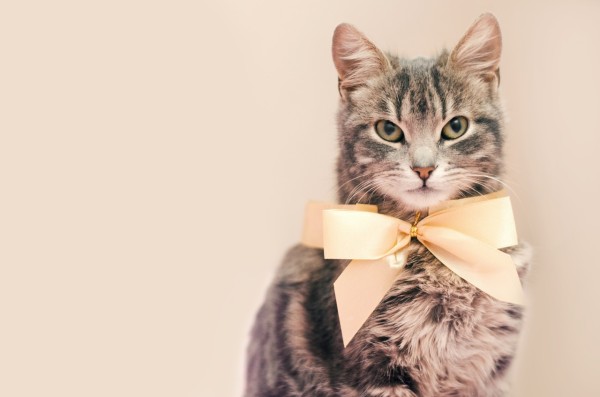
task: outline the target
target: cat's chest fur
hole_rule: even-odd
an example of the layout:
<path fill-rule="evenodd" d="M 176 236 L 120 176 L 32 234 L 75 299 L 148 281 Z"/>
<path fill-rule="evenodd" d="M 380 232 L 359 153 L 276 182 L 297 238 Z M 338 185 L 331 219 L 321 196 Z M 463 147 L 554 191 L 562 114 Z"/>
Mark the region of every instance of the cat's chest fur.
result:
<path fill-rule="evenodd" d="M 420 396 L 480 395 L 482 390 L 502 389 L 505 372 L 514 353 L 522 318 L 521 308 L 492 298 L 458 277 L 443 265 L 419 243 L 412 245 L 407 265 L 394 285 L 361 330 L 343 352 L 345 373 L 349 380 L 360 390 L 373 389 L 373 393 L 382 392 L 387 387 L 390 393 L 396 389 L 414 393 Z"/>

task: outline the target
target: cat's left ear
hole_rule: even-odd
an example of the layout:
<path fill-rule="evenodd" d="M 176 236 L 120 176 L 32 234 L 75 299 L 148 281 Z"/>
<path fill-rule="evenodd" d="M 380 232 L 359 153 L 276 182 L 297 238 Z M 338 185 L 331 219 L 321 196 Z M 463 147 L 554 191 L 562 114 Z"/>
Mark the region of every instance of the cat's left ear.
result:
<path fill-rule="evenodd" d="M 334 33 L 332 47 L 332 53 L 335 66 L 338 72 L 338 86 L 342 99 L 346 100 L 349 92 L 365 84 L 368 80 L 384 73 L 391 68 L 390 62 L 384 54 L 358 30 L 354 26 L 344 23 L 337 26 Z"/>
<path fill-rule="evenodd" d="M 502 43 L 500 27 L 496 18 L 490 12 L 482 15 L 475 21 L 452 51 L 449 60 L 449 66 L 468 73 L 479 76 L 486 81 L 498 85 L 500 80 L 499 67 Z"/>

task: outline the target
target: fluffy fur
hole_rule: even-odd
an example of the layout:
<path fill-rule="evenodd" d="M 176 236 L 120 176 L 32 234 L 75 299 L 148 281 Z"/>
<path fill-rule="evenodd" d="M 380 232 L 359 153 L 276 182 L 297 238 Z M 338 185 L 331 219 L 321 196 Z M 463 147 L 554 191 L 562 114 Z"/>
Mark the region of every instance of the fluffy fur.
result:
<path fill-rule="evenodd" d="M 496 300 L 477 289 L 450 271 L 419 243 L 410 244 L 406 268 L 378 307 L 347 347 L 343 348 L 332 285 L 349 261 L 323 260 L 323 251 L 296 245 L 288 252 L 258 314 L 249 346 L 246 397 L 318 396 L 447 397 L 503 396 L 507 386 L 506 374 L 514 356 L 523 315 L 522 307 Z M 440 201 L 494 192 L 502 188 L 503 117 L 498 94 L 500 47 L 500 30 L 494 17 L 487 14 L 479 18 L 450 53 L 444 52 L 436 58 L 407 60 L 384 54 L 354 27 L 344 24 L 337 27 L 333 41 L 333 58 L 339 74 L 341 99 L 338 120 L 340 151 L 337 166 L 340 202 L 377 204 L 380 212 L 411 221 L 416 212 Z M 467 132 L 458 139 L 446 140 L 441 137 L 442 127 L 455 116 L 465 116 L 469 121 Z M 390 120 L 404 131 L 403 139 L 397 142 L 384 141 L 376 132 L 375 125 L 379 120 Z M 527 271 L 528 252 L 522 245 L 509 249 L 522 278 Z M 413 167 L 434 167 L 429 178 L 423 180 Z"/>

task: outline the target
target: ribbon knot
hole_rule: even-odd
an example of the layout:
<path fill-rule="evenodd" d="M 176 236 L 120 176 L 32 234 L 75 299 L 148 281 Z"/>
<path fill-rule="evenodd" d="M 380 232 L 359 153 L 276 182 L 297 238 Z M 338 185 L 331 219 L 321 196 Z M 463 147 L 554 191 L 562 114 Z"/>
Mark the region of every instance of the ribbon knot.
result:
<path fill-rule="evenodd" d="M 489 195 L 445 202 L 429 209 L 429 215 L 421 220 L 418 212 L 412 224 L 396 218 L 377 213 L 376 205 L 342 206 L 308 203 L 303 244 L 324 249 L 324 256 L 328 259 L 353 259 L 334 283 L 336 300 L 344 344 L 347 345 L 376 307 L 399 276 L 407 260 L 407 248 L 412 238 L 416 238 L 441 262 L 460 277 L 497 299 L 517 304 L 523 304 L 523 294 L 518 274 L 510 256 L 498 249 L 518 244 L 510 198 L 503 191 Z"/>
<path fill-rule="evenodd" d="M 410 232 L 409 234 L 411 238 L 416 238 L 418 234 L 418 224 L 421 214 L 421 212 L 417 212 L 415 216 L 415 219 L 411 227 Z"/>

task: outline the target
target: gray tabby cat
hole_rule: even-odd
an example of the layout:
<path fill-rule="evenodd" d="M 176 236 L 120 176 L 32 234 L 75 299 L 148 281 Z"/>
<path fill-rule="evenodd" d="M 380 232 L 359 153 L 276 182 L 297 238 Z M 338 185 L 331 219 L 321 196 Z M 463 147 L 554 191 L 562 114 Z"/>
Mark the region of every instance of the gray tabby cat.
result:
<path fill-rule="evenodd" d="M 256 320 L 248 353 L 246 397 L 327 396 L 383 396 L 412 397 L 502 396 L 507 388 L 507 371 L 514 357 L 523 316 L 522 307 L 499 301 L 482 292 L 450 271 L 419 243 L 412 243 L 406 268 L 375 311 L 347 347 L 343 347 L 332 284 L 349 262 L 344 260 L 323 260 L 323 251 L 299 245 L 290 250 L 279 269 Z M 498 23 L 492 15 L 486 13 L 475 22 L 453 50 L 432 59 L 401 59 L 383 53 L 351 25 L 343 24 L 336 28 L 333 39 L 333 59 L 339 75 L 340 107 L 338 118 L 340 153 L 337 166 L 340 203 L 376 203 L 380 212 L 412 222 L 415 213 L 441 201 L 494 192 L 502 188 L 503 118 L 498 92 L 501 37 Z M 528 250 L 520 246 L 507 250 L 513 257 L 522 279 L 527 270 Z"/>

